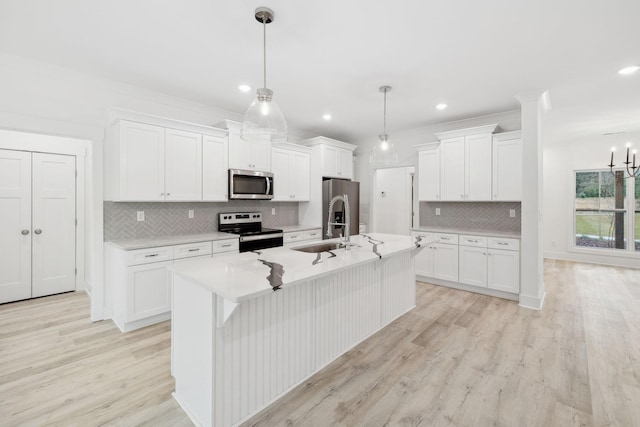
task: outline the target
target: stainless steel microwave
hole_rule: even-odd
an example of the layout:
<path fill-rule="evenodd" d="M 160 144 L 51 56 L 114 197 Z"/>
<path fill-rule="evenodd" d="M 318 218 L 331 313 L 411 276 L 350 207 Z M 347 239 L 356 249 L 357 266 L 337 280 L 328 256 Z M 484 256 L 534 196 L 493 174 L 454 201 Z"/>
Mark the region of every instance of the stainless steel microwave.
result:
<path fill-rule="evenodd" d="M 245 170 L 229 169 L 229 195 L 230 199 L 273 199 L 273 173 L 268 172 Z"/>

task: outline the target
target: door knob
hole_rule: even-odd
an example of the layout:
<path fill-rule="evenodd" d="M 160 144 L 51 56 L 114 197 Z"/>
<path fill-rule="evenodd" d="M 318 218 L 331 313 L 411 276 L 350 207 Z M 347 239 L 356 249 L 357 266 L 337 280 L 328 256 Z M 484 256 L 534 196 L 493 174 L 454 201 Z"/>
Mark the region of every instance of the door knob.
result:
<path fill-rule="evenodd" d="M 22 235 L 27 235 L 31 232 L 27 229 L 23 229 L 21 232 Z"/>
<path fill-rule="evenodd" d="M 39 235 L 40 233 L 41 235 L 42 231 L 41 229 L 36 229 L 35 228 L 34 233 Z"/>

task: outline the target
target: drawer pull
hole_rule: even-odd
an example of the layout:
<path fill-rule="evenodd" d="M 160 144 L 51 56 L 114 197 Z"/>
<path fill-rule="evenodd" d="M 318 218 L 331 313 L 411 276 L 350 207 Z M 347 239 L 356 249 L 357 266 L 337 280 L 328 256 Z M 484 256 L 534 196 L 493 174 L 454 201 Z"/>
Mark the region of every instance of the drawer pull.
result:
<path fill-rule="evenodd" d="M 233 245 L 230 243 L 226 244 L 222 244 L 221 247 L 230 247 Z"/>
<path fill-rule="evenodd" d="M 200 250 L 200 248 L 191 248 L 193 249 L 189 249 L 188 252 L 195 252 Z"/>
<path fill-rule="evenodd" d="M 478 240 L 468 240 L 469 242 L 474 243 L 478 243 Z"/>
<path fill-rule="evenodd" d="M 505 246 L 509 244 L 505 242 L 504 242 L 497 242 L 498 246 L 499 245 Z"/>
<path fill-rule="evenodd" d="M 144 256 L 148 258 L 151 257 L 155 257 L 159 255 L 160 254 L 156 253 L 154 254 L 148 254 Z"/>
<path fill-rule="evenodd" d="M 299 237 L 298 235 L 292 235 L 291 234 L 290 239 L 295 239 Z"/>
<path fill-rule="evenodd" d="M 310 236 L 315 236 L 318 234 L 316 233 L 310 233 Z"/>
<path fill-rule="evenodd" d="M 450 238 L 446 237 L 441 237 L 441 240 L 450 240 Z"/>

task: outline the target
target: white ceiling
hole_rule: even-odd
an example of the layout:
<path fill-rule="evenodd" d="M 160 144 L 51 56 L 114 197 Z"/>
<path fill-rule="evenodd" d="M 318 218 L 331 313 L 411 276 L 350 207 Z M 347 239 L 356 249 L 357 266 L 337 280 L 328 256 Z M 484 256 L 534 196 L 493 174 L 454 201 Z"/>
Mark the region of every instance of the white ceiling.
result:
<path fill-rule="evenodd" d="M 553 109 L 548 118 L 548 136 L 559 139 L 591 133 L 640 130 L 640 76 L 618 77 L 617 70 L 626 65 L 640 64 L 640 2 L 636 0 L 532 0 L 364 1 L 328 0 L 319 1 L 253 0 L 1 0 L 0 5 L 0 51 L 136 85 L 242 113 L 254 97 L 236 90 L 239 83 L 248 83 L 254 88 L 261 86 L 262 28 L 252 17 L 256 6 L 269 6 L 276 12 L 275 22 L 267 27 L 268 59 L 268 83 L 290 126 L 349 141 L 378 133 L 382 126 L 382 96 L 377 89 L 387 83 L 394 88 L 388 96 L 388 131 L 406 129 L 519 108 L 513 95 L 530 90 L 550 90 Z M 441 101 L 450 105 L 446 111 L 436 111 L 434 106 Z M 321 120 L 325 111 L 334 115 L 331 123 Z"/>

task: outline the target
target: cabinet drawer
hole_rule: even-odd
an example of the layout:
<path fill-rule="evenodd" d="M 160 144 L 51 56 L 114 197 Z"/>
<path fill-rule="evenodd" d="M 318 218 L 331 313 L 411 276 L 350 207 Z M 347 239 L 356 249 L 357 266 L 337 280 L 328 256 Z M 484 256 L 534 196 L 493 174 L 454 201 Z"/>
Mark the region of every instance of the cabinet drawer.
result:
<path fill-rule="evenodd" d="M 519 239 L 504 238 L 490 237 L 488 240 L 488 247 L 494 249 L 519 250 L 519 243 L 520 243 Z"/>
<path fill-rule="evenodd" d="M 179 245 L 174 246 L 174 259 L 179 259 L 192 257 L 196 256 L 207 255 L 212 255 L 212 242 L 202 242 Z"/>
<path fill-rule="evenodd" d="M 290 232 L 288 233 L 284 233 L 283 237 L 283 241 L 285 244 L 299 241 L 306 240 L 304 236 L 304 232 Z"/>
<path fill-rule="evenodd" d="M 226 239 L 224 240 L 212 241 L 213 247 L 212 253 L 235 252 L 239 252 L 239 239 Z"/>
<path fill-rule="evenodd" d="M 304 235 L 304 239 L 307 240 L 318 240 L 322 239 L 322 230 L 320 229 L 316 229 L 312 230 L 308 230 L 303 233 Z"/>
<path fill-rule="evenodd" d="M 160 247 L 150 248 L 128 251 L 126 257 L 127 266 L 146 264 L 164 261 L 171 261 L 173 258 L 173 246 Z"/>
<path fill-rule="evenodd" d="M 459 240 L 459 244 L 463 246 L 480 247 L 487 248 L 487 237 L 483 236 L 460 235 Z"/>
<path fill-rule="evenodd" d="M 439 233 L 434 235 L 435 240 L 436 238 L 436 243 L 448 244 L 452 244 L 457 245 L 458 243 L 458 235 L 456 234 L 447 234 Z"/>

